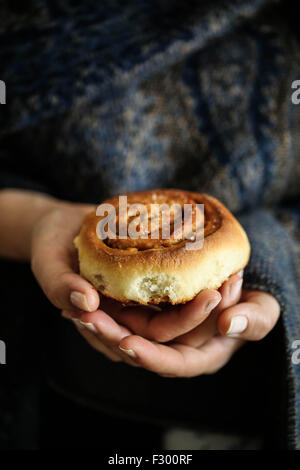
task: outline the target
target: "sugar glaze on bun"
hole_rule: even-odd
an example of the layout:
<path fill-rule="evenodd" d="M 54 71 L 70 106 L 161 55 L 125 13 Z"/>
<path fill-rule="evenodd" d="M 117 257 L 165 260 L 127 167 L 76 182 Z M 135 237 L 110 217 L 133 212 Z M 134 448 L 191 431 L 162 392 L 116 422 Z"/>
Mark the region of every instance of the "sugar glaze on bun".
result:
<path fill-rule="evenodd" d="M 103 240 L 97 236 L 96 227 L 102 217 L 96 215 L 96 211 L 87 215 L 83 222 L 80 232 L 74 241 L 79 256 L 80 274 L 93 284 L 95 288 L 103 294 L 124 303 L 134 302 L 146 305 L 167 302 L 173 304 L 184 303 L 192 299 L 201 291 L 208 288 L 217 289 L 233 274 L 243 269 L 248 262 L 250 254 L 250 246 L 246 233 L 230 211 L 218 200 L 206 194 L 201 194 L 172 189 L 166 190 L 158 189 L 125 194 L 129 204 L 138 203 L 148 205 L 152 203 L 167 204 L 177 203 L 182 206 L 187 203 L 204 204 L 204 241 L 201 249 L 191 250 L 186 249 L 187 240 L 184 233 L 180 239 L 174 237 L 153 239 L 147 237 L 134 239 L 110 238 Z M 118 217 L 119 196 L 103 201 L 114 206 Z"/>

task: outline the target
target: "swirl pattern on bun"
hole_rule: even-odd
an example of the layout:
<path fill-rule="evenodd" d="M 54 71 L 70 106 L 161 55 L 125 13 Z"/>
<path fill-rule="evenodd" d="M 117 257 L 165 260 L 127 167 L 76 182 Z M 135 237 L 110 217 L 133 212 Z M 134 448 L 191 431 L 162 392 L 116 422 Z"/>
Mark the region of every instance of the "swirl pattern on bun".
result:
<path fill-rule="evenodd" d="M 192 299 L 203 289 L 212 288 L 217 289 L 228 277 L 244 268 L 250 257 L 250 245 L 244 230 L 231 213 L 216 199 L 208 195 L 170 189 L 168 190 L 157 189 L 132 193 L 115 197 L 105 201 L 103 207 L 113 207 L 110 219 L 115 230 L 107 229 L 107 211 L 96 216 L 96 211 L 87 215 L 79 233 L 74 242 L 78 250 L 81 275 L 91 282 L 101 293 L 124 303 L 134 302 L 146 305 L 167 302 L 173 304 L 184 303 Z M 200 248 L 194 249 L 191 245 L 197 241 L 198 234 L 204 234 L 204 239 Z M 99 237 L 99 228 L 100 224 L 106 237 Z M 199 210 L 197 204 L 203 204 L 204 212 Z"/>
<path fill-rule="evenodd" d="M 118 197 L 111 200 L 111 204 L 116 208 L 116 238 L 107 237 L 105 243 L 112 248 L 124 250 L 136 251 L 152 249 L 165 248 L 179 244 L 190 239 L 197 230 L 197 204 L 204 203 L 205 199 L 204 195 L 197 195 L 197 197 L 192 197 L 182 191 L 178 192 L 172 191 L 171 195 L 167 190 L 149 192 L 135 193 L 126 196 L 128 205 L 125 217 L 121 217 L 120 212 L 121 212 Z M 214 231 L 220 226 L 221 220 L 218 212 L 206 198 L 206 210 L 204 224 L 205 237 Z M 120 238 L 119 228 L 119 224 L 123 222 L 126 226 L 128 233 L 128 227 L 134 224 L 137 219 L 136 227 L 140 236 L 137 238 L 128 237 L 124 239 Z M 138 213 L 138 204 L 142 204 L 146 211 L 145 219 L 142 224 Z M 191 212 L 188 217 L 184 217 L 184 212 L 186 204 L 191 206 Z M 158 236 L 154 237 L 153 227 Z M 198 223 L 202 221 L 200 212 Z M 169 224 L 169 236 L 164 236 L 168 231 Z M 157 207 L 161 207 L 160 212 Z"/>

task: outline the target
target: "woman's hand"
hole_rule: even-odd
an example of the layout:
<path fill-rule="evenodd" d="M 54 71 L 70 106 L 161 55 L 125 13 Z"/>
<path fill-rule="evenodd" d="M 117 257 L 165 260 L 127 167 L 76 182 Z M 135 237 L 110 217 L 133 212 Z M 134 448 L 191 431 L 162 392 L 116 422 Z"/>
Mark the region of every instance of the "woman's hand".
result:
<path fill-rule="evenodd" d="M 92 285 L 78 274 L 77 255 L 73 240 L 79 230 L 85 214 L 92 210 L 94 206 L 61 202 L 49 207 L 35 219 L 31 232 L 31 264 L 33 272 L 46 295 L 56 307 L 63 310 L 63 315 L 75 318 L 76 325 L 80 332 L 91 345 L 111 359 L 118 361 L 122 360 L 132 365 L 143 367 L 161 375 L 182 377 L 214 372 L 224 365 L 244 340 L 258 340 L 265 336 L 274 326 L 279 316 L 279 307 L 277 301 L 269 294 L 252 291 L 243 291 L 240 303 L 242 279 L 240 274 L 231 277 L 218 291 L 208 290 L 201 293 L 192 301 L 182 306 L 167 308 L 160 312 L 140 307 L 131 307 L 123 308 L 119 303 L 103 298 L 101 300 L 101 310 L 97 310 L 99 306 L 99 295 Z"/>
<path fill-rule="evenodd" d="M 262 292 L 244 291 L 240 300 L 242 279 L 240 275 L 232 276 L 218 291 L 208 290 L 201 293 L 192 301 L 182 306 L 166 308 L 159 313 L 150 309 L 141 307 L 123 308 L 119 303 L 101 298 L 101 310 L 97 310 L 100 302 L 99 295 L 92 285 L 78 274 L 77 253 L 72 241 L 79 231 L 84 215 L 95 208 L 94 206 L 60 201 L 44 194 L 25 190 L 8 189 L 0 191 L 0 207 L 1 211 L 0 230 L 0 256 L 31 261 L 32 271 L 46 295 L 55 306 L 63 311 L 63 315 L 74 320 L 80 332 L 92 346 L 113 360 L 122 360 L 136 366 L 140 366 L 162 375 L 177 376 L 190 376 L 214 372 L 228 361 L 235 350 L 246 340 L 260 340 L 274 327 L 279 315 L 279 305 L 271 295 Z"/>
<path fill-rule="evenodd" d="M 96 208 L 90 205 L 66 203 L 61 203 L 56 206 L 51 208 L 39 217 L 33 226 L 31 237 L 31 264 L 32 270 L 38 282 L 46 295 L 53 305 L 60 309 L 77 309 L 80 311 L 94 311 L 98 308 L 100 299 L 98 294 L 92 285 L 78 274 L 78 260 L 77 251 L 73 243 L 73 239 L 78 233 L 84 217 L 89 212 Z"/>
<path fill-rule="evenodd" d="M 277 300 L 265 292 L 242 290 L 242 273 L 233 276 L 217 291 L 204 291 L 186 305 L 169 308 L 160 313 L 139 307 L 123 308 L 120 304 L 103 298 L 102 304 L 103 310 L 85 314 L 67 311 L 62 312 L 65 317 L 73 319 L 79 331 L 92 346 L 114 361 L 123 361 L 149 370 L 163 376 L 175 377 L 188 377 L 204 374 L 214 373 L 226 364 L 236 350 L 247 340 L 259 340 L 268 334 L 277 322 L 280 310 Z"/>
<path fill-rule="evenodd" d="M 110 358 L 116 360 L 122 360 L 134 364 L 129 355 L 119 348 L 119 342 L 126 336 L 135 334 L 162 342 L 168 341 L 191 330 L 197 326 L 205 319 L 220 300 L 221 296 L 218 292 L 212 291 L 201 293 L 196 299 L 185 306 L 165 310 L 158 315 L 154 316 L 153 311 L 145 308 L 132 308 L 123 309 L 121 304 L 101 298 L 102 310 L 97 310 L 100 300 L 97 292 L 92 285 L 78 274 L 77 252 L 73 244 L 73 239 L 78 233 L 84 217 L 86 213 L 94 209 L 94 206 L 59 202 L 53 206 L 46 207 L 36 218 L 31 230 L 31 267 L 36 278 L 44 292 L 53 305 L 64 311 L 64 316 L 71 315 L 84 318 L 84 312 L 91 312 L 93 324 L 84 325 L 77 321 L 76 323 L 82 334 L 90 344 Z M 105 333 L 94 329 L 101 324 L 104 329 Z M 115 321 L 119 319 L 120 325 Z"/>

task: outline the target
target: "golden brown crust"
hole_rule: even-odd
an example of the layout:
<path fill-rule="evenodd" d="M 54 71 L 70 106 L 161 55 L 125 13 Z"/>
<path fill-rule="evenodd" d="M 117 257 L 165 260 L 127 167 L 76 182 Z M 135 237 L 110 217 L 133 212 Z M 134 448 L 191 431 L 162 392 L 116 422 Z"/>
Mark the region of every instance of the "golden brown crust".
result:
<path fill-rule="evenodd" d="M 205 237 L 203 247 L 198 250 L 186 250 L 186 244 L 187 240 L 184 238 L 167 243 L 158 245 L 156 240 L 150 240 L 145 244 L 122 244 L 123 240 L 119 240 L 119 245 L 99 239 L 96 232 L 96 226 L 100 219 L 94 212 L 87 215 L 83 223 L 80 233 L 74 240 L 79 252 L 80 268 L 81 274 L 89 280 L 103 294 L 125 303 L 134 301 L 142 304 L 167 302 L 176 303 L 183 303 L 189 301 L 202 290 L 206 288 L 218 288 L 232 274 L 244 268 L 250 257 L 250 247 L 246 234 L 234 216 L 216 199 L 206 194 L 201 194 L 170 189 L 145 191 L 127 194 L 128 203 L 153 201 L 153 194 L 159 199 L 181 201 L 193 201 L 204 204 L 205 212 L 205 220 L 204 231 Z M 118 195 L 104 202 L 118 206 Z M 124 245 L 125 249 L 118 248 Z"/>

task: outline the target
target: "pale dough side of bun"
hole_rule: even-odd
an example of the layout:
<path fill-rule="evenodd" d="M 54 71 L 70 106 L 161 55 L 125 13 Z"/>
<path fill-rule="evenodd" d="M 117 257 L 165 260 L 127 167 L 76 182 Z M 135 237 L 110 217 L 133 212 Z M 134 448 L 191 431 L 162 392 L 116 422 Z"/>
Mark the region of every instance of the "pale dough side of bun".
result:
<path fill-rule="evenodd" d="M 130 252 L 109 247 L 96 236 L 96 226 L 99 219 L 94 213 L 88 214 L 84 221 L 79 235 L 75 238 L 74 243 L 78 250 L 81 275 L 92 283 L 95 288 L 105 295 L 123 303 L 134 302 L 142 304 L 157 304 L 161 302 L 169 302 L 173 304 L 184 303 L 192 299 L 201 291 L 208 288 L 217 289 L 233 274 L 243 269 L 248 264 L 250 253 L 250 246 L 246 233 L 232 214 L 215 198 L 205 195 L 221 216 L 221 225 L 216 231 L 206 237 L 203 246 L 200 250 L 186 250 L 184 243 L 161 249 L 152 249 L 135 252 Z M 197 193 L 187 193 L 195 197 Z"/>

